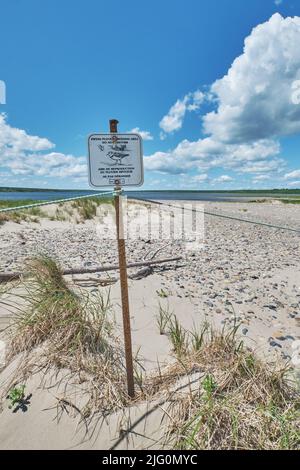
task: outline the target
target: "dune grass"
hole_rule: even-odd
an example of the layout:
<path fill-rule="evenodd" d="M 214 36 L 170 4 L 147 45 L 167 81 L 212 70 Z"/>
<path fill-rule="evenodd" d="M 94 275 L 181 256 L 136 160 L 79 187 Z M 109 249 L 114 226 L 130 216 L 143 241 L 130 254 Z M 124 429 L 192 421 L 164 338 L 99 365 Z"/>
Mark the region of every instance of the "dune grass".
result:
<path fill-rule="evenodd" d="M 16 211 L 0 213 L 0 225 L 4 224 L 5 222 L 10 221 L 17 223 L 24 221 L 38 222 L 39 218 L 46 217 L 46 213 L 39 207 L 33 207 L 33 208 Z M 40 202 L 34 200 L 27 199 L 23 200 L 13 200 L 15 201 L 0 200 L 0 209 L 11 208 L 23 205 L 27 205 Z"/>
<path fill-rule="evenodd" d="M 41 200 L 23 199 L 19 199 L 17 200 L 0 200 L 0 209 L 17 207 L 18 206 L 28 205 L 42 202 Z"/>
<path fill-rule="evenodd" d="M 185 340 L 186 347 L 181 349 L 177 362 L 162 375 L 162 382 L 166 382 L 176 375 L 190 377 L 191 382 L 194 373 L 199 372 L 201 377 L 193 387 L 190 384 L 188 393 L 173 396 L 167 412 L 171 424 L 168 429 L 167 444 L 173 448 L 182 450 L 213 449 L 300 449 L 300 397 L 291 381 L 288 367 L 273 369 L 261 361 L 237 339 L 238 325 L 229 331 L 215 332 L 205 324 L 197 334 L 192 332 L 192 341 Z M 180 325 L 175 328 L 180 330 Z"/>
<path fill-rule="evenodd" d="M 80 221 L 90 220 L 97 216 L 97 208 L 103 204 L 112 204 L 112 198 L 109 197 L 105 198 L 96 198 L 90 197 L 92 198 L 77 200 L 72 202 L 72 208 L 76 209 L 79 215 L 80 219 Z"/>
<path fill-rule="evenodd" d="M 287 199 L 283 198 L 279 200 L 281 201 L 280 202 L 284 203 L 285 204 L 300 204 L 300 198 L 291 198 Z"/>
<path fill-rule="evenodd" d="M 239 324 L 229 330 L 215 331 L 206 323 L 189 331 L 183 328 L 176 316 L 167 309 L 160 309 L 157 323 L 161 332 L 169 337 L 173 352 L 171 365 L 147 375 L 142 375 L 138 361 L 135 361 L 136 396 L 134 401 L 159 402 L 165 411 L 165 437 L 160 447 L 191 450 L 204 449 L 300 449 L 300 396 L 291 380 L 291 372 L 288 366 L 269 367 L 244 346 L 238 335 Z M 60 269 L 52 259 L 43 257 L 30 261 L 31 281 L 26 283 L 26 289 L 11 329 L 8 356 L 8 363 L 19 353 L 29 354 L 39 351 L 34 357 L 34 365 L 45 372 L 51 368 L 71 371 L 80 383 L 86 384 L 90 399 L 82 412 L 85 417 L 95 411 L 110 413 L 117 408 L 125 408 L 133 402 L 127 397 L 123 350 L 114 333 L 114 326 L 109 314 L 111 309 L 110 298 L 100 294 L 93 298 L 85 291 L 71 289 L 63 277 Z M 12 380 L 6 393 L 16 384 L 25 384 L 32 371 L 25 358 L 22 368 Z M 182 388 L 182 379 L 187 385 Z"/>
<path fill-rule="evenodd" d="M 56 263 L 51 258 L 43 257 L 34 259 L 29 263 L 30 275 L 30 280 L 24 284 L 25 292 L 20 295 L 19 307 L 10 330 L 10 340 L 7 361 L 9 362 L 19 353 L 31 354 L 38 350 L 38 360 L 34 359 L 40 368 L 48 369 L 53 368 L 69 370 L 87 383 L 90 396 L 89 403 L 84 413 L 90 412 L 96 408 L 108 410 L 124 405 L 128 399 L 126 389 L 126 379 L 123 356 L 118 340 L 113 334 L 113 328 L 112 321 L 108 318 L 111 307 L 109 296 L 90 294 L 81 290 L 74 291 L 69 287 Z M 23 376 L 18 379 L 24 382 L 26 371 L 26 364 L 21 372 Z"/>
<path fill-rule="evenodd" d="M 46 211 L 41 209 L 40 207 L 36 207 L 10 212 L 0 213 L 0 225 L 1 225 L 8 221 L 12 221 L 16 223 L 21 223 L 22 221 L 33 222 L 39 222 L 39 218 L 48 218 L 53 221 L 63 221 L 72 220 L 73 216 L 77 223 L 83 223 L 84 221 L 93 219 L 97 214 L 97 208 L 104 204 L 112 204 L 114 200 L 110 197 L 105 197 L 101 198 L 93 197 L 85 199 L 81 199 L 70 202 L 63 202 L 59 203 L 54 214 L 49 216 Z M 36 200 L 25 199 L 23 200 L 16 200 L 12 201 L 0 200 L 0 209 L 17 207 L 23 205 L 28 205 L 41 202 Z"/>

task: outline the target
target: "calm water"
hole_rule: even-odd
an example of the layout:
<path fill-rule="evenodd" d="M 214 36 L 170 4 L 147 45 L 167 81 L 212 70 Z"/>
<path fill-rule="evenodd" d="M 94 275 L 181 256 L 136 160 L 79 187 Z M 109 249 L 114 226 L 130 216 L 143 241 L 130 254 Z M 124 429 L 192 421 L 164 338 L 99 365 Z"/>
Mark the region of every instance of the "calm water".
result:
<path fill-rule="evenodd" d="M 200 192 L 178 191 L 126 191 L 125 193 L 129 196 L 136 198 L 150 199 L 185 200 L 221 201 L 239 201 L 245 199 L 256 199 L 260 197 L 264 198 L 269 197 L 288 197 L 299 196 L 299 194 L 294 195 L 290 194 L 286 195 L 282 194 L 268 194 L 267 192 L 257 193 L 247 193 L 239 194 L 227 192 L 228 193 L 198 191 Z M 35 192 L 36 191 L 21 192 L 17 191 L 13 192 L 0 192 L 0 200 L 18 200 L 22 199 L 43 200 L 50 200 L 70 198 L 87 194 L 96 194 L 96 191 L 65 191 L 43 191 Z"/>

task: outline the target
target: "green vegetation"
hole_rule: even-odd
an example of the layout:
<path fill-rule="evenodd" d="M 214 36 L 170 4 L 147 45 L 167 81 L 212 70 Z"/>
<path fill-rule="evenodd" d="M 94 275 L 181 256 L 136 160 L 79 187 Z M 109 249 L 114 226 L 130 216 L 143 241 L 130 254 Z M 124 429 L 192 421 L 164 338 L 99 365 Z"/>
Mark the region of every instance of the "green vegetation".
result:
<path fill-rule="evenodd" d="M 168 293 L 162 288 L 161 289 L 156 291 L 157 295 L 162 298 L 166 298 L 168 297 Z"/>
<path fill-rule="evenodd" d="M 160 303 L 159 306 L 159 312 L 157 316 L 156 317 L 157 325 L 159 330 L 159 334 L 162 335 L 166 334 L 167 325 L 168 326 L 173 315 L 173 312 L 170 312 L 168 306 L 164 308 Z"/>
<path fill-rule="evenodd" d="M 172 365 L 161 377 L 161 384 L 171 380 L 170 377 L 191 377 L 187 393 L 173 396 L 166 413 L 171 418 L 167 438 L 167 444 L 175 449 L 185 450 L 216 449 L 300 449 L 300 397 L 293 384 L 287 367 L 278 369 L 272 368 L 259 360 L 236 339 L 237 327 L 229 331 L 215 332 L 205 324 L 197 335 L 197 349 L 188 340 L 188 332 L 185 333 L 185 348 L 180 347 L 180 355 L 176 364 Z M 200 376 L 196 385 L 194 375 L 196 370 Z M 177 332 L 183 330 L 177 322 L 176 328 Z M 177 333 L 177 337 L 183 337 L 182 333 Z"/>
<path fill-rule="evenodd" d="M 82 223 L 86 220 L 93 219 L 97 214 L 97 207 L 103 204 L 112 204 L 113 200 L 112 197 L 101 198 L 95 197 L 90 197 L 92 198 L 76 200 L 72 202 L 59 203 L 54 215 L 48 215 L 45 209 L 44 212 L 40 207 L 36 207 L 15 211 L 0 213 L 0 225 L 8 221 L 19 223 L 23 221 L 39 222 L 39 218 L 48 218 L 53 221 L 63 221 L 72 220 L 72 216 L 78 223 Z M 43 201 L 39 201 L 28 199 L 16 200 L 12 201 L 6 200 L 0 200 L 0 209 L 10 208 L 42 202 Z"/>
<path fill-rule="evenodd" d="M 0 200 L 0 209 L 17 207 L 18 206 L 28 205 L 36 203 L 40 203 L 44 201 L 39 200 L 25 199 L 21 199 L 19 200 Z"/>
<path fill-rule="evenodd" d="M 19 371 L 17 377 L 11 377 L 14 383 L 26 380 L 33 375 L 33 370 L 49 369 L 54 368 L 68 370 L 73 377 L 77 376 L 81 384 L 84 376 L 90 398 L 82 414 L 87 415 L 99 406 L 103 410 L 109 410 L 124 405 L 128 399 L 126 388 L 126 378 L 123 355 L 117 338 L 112 335 L 112 323 L 108 318 L 111 308 L 109 296 L 104 296 L 100 293 L 93 295 L 81 290 L 71 290 L 63 277 L 60 269 L 52 259 L 44 257 L 31 260 L 27 267 L 30 273 L 30 279 L 24 285 L 24 294 L 20 294 L 17 304 L 17 312 L 13 323 L 10 328 L 10 338 L 7 359 L 9 363 L 20 352 L 27 354 L 26 361 Z M 28 357 L 32 354 L 32 364 Z M 40 351 L 36 357 L 36 350 Z"/>
<path fill-rule="evenodd" d="M 157 400 L 165 411 L 167 427 L 162 446 L 181 450 L 218 449 L 300 449 L 300 395 L 292 380 L 291 370 L 287 367 L 272 367 L 261 361 L 238 339 L 238 324 L 229 330 L 215 331 L 206 323 L 190 332 L 183 328 L 176 316 L 161 306 L 157 320 L 160 331 L 167 334 L 173 347 L 173 361 L 169 367 L 144 376 L 136 354 L 134 363 L 136 394 L 134 403 Z M 63 371 L 64 379 L 85 387 L 86 405 L 79 411 L 83 418 L 94 412 L 112 413 L 116 408 L 123 408 L 132 403 L 127 395 L 123 349 L 113 331 L 113 323 L 109 318 L 111 307 L 109 295 L 93 294 L 69 286 L 56 263 L 48 257 L 33 259 L 29 264 L 31 279 L 24 283 L 14 323 L 10 328 L 11 334 L 8 346 L 8 364 L 19 353 L 26 353 L 23 361 L 3 392 L 9 399 L 12 406 L 22 404 L 24 400 L 24 386 L 15 386 L 24 383 L 36 372 L 42 372 L 44 378 L 48 372 Z"/>
<path fill-rule="evenodd" d="M 72 207 L 77 210 L 78 213 L 81 221 L 89 220 L 94 218 L 97 214 L 97 210 L 98 206 L 104 203 L 104 204 L 108 204 L 112 203 L 112 199 L 110 198 L 101 199 L 99 198 L 87 198 L 89 199 L 85 199 L 77 200 L 72 202 Z"/>
<path fill-rule="evenodd" d="M 229 190 L 174 190 L 141 190 L 139 191 L 141 194 L 149 192 L 154 193 L 201 193 L 214 193 L 227 194 L 225 193 L 241 194 L 247 196 L 247 194 L 252 194 L 257 196 L 262 195 L 271 195 L 269 196 L 278 195 L 287 195 L 300 194 L 300 189 L 293 189 L 281 188 L 283 189 L 277 188 L 279 189 L 245 189 L 233 190 L 235 189 Z M 125 192 L 130 196 L 130 190 Z"/>
<path fill-rule="evenodd" d="M 139 190 L 138 192 L 142 194 L 147 194 L 148 192 L 155 193 L 181 193 L 218 193 L 223 194 L 230 193 L 248 195 L 246 194 L 265 195 L 283 195 L 300 194 L 300 189 L 280 188 L 275 188 L 273 189 L 249 189 L 215 190 L 164 190 Z M 54 192 L 77 193 L 83 193 L 87 194 L 89 191 L 85 190 L 73 189 L 56 189 L 34 188 L 3 187 L 0 187 L 0 192 L 25 192 Z M 92 195 L 98 191 L 90 190 L 90 194 Z M 126 191 L 126 194 L 130 195 L 132 191 Z M 138 191 L 133 191 L 134 194 Z"/>
<path fill-rule="evenodd" d="M 0 192 L 25 192 L 23 193 L 30 192 L 63 192 L 61 191 L 68 193 L 68 192 L 72 193 L 76 192 L 77 193 L 87 193 L 90 191 L 75 189 L 56 189 L 34 188 L 30 188 L 10 187 L 0 187 Z M 94 192 L 90 190 L 91 194 Z"/>
<path fill-rule="evenodd" d="M 7 398 L 8 399 L 10 403 L 9 407 L 10 409 L 15 407 L 15 405 L 21 405 L 25 397 L 25 385 L 19 385 L 21 386 L 16 386 L 9 391 Z"/>
<path fill-rule="evenodd" d="M 34 207 L 32 208 L 22 210 L 7 212 L 0 213 L 0 225 L 5 222 L 10 221 L 18 223 L 25 221 L 38 222 L 40 217 L 47 217 L 40 207 Z M 17 207 L 23 205 L 30 205 L 30 204 L 39 202 L 41 201 L 36 201 L 28 199 L 29 200 L 15 200 L 14 201 L 0 200 L 0 209 Z"/>
<path fill-rule="evenodd" d="M 191 332 L 191 337 L 192 335 L 191 342 L 192 348 L 194 352 L 195 352 L 199 351 L 202 347 L 204 343 L 205 339 L 205 336 L 209 328 L 209 327 L 208 323 L 204 323 L 199 331 L 195 326 Z"/>
<path fill-rule="evenodd" d="M 187 332 L 180 324 L 176 316 L 174 314 L 173 316 L 169 323 L 169 328 L 168 332 L 171 343 L 172 343 L 173 349 L 177 357 L 181 357 L 186 351 L 187 347 Z"/>
<path fill-rule="evenodd" d="M 300 204 L 300 198 L 295 198 L 291 199 L 280 199 L 281 202 L 285 204 Z"/>

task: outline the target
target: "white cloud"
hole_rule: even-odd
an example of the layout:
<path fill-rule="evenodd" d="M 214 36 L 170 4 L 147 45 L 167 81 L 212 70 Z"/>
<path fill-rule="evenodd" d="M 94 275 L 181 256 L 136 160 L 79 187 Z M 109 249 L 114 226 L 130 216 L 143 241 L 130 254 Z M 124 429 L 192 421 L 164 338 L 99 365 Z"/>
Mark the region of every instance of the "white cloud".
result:
<path fill-rule="evenodd" d="M 254 182 L 258 182 L 265 181 L 270 179 L 270 176 L 265 174 L 260 174 L 262 175 L 256 175 L 253 179 L 252 181 Z"/>
<path fill-rule="evenodd" d="M 130 133 L 136 133 L 140 134 L 143 140 L 148 141 L 153 140 L 153 137 L 149 131 L 144 131 L 139 129 L 139 127 L 137 127 L 127 132 Z"/>
<path fill-rule="evenodd" d="M 54 148 L 54 144 L 47 139 L 29 135 L 23 130 L 11 127 L 6 122 L 7 117 L 3 112 L 0 116 L 0 148 L 1 156 L 9 155 L 17 155 L 21 151 L 37 151 L 48 150 Z"/>
<path fill-rule="evenodd" d="M 185 95 L 183 99 L 178 99 L 174 105 L 170 109 L 167 114 L 163 117 L 159 124 L 160 128 L 162 129 L 163 133 L 161 133 L 161 139 L 164 139 L 165 135 L 181 129 L 185 115 L 187 111 L 194 111 L 198 109 L 204 100 L 205 96 L 200 90 L 196 90 L 195 92 L 189 93 Z"/>
<path fill-rule="evenodd" d="M 279 157 L 280 145 L 278 140 L 281 136 L 300 133 L 300 105 L 296 106 L 293 98 L 295 80 L 300 79 L 300 17 L 284 18 L 277 13 L 266 22 L 256 27 L 246 39 L 243 54 L 236 58 L 225 76 L 214 82 L 205 98 L 217 105 L 217 109 L 203 116 L 203 130 L 209 136 L 194 142 L 184 140 L 174 149 L 167 152 L 156 152 L 145 160 L 146 168 L 167 173 L 179 174 L 191 170 L 206 171 L 211 168 L 220 167 L 247 174 L 270 174 L 277 175 L 285 168 L 285 161 Z M 181 128 L 185 114 L 188 110 L 190 93 L 182 100 L 178 100 L 159 124 L 165 132 L 171 132 Z"/>
<path fill-rule="evenodd" d="M 216 183 L 221 183 L 230 182 L 234 181 L 234 178 L 233 178 L 228 175 L 222 175 L 218 177 L 213 180 L 215 184 Z"/>
<path fill-rule="evenodd" d="M 192 177 L 191 180 L 192 183 L 200 183 L 205 182 L 209 180 L 208 174 L 204 173 L 205 174 L 199 174 Z"/>
<path fill-rule="evenodd" d="M 300 188 L 300 181 L 291 181 L 293 182 L 289 182 L 288 185 L 288 186 L 293 187 L 295 187 Z"/>
<path fill-rule="evenodd" d="M 204 131 L 221 141 L 229 143 L 248 142 L 285 135 L 300 133 L 300 106 L 296 106 L 292 101 L 292 88 L 294 81 L 300 78 L 300 17 L 284 18 L 277 12 L 266 22 L 253 29 L 251 35 L 245 39 L 244 51 L 242 55 L 235 59 L 227 74 L 212 85 L 211 90 L 218 102 L 218 109 L 207 114 L 204 118 Z"/>
<path fill-rule="evenodd" d="M 294 171 L 287 173 L 284 175 L 284 178 L 287 179 L 300 178 L 300 170 L 294 170 Z"/>
<path fill-rule="evenodd" d="M 258 161 L 251 163 L 247 162 L 244 166 L 239 169 L 240 172 L 246 174 L 246 173 L 250 174 L 255 173 L 278 173 L 280 172 L 284 169 L 285 163 L 284 159 L 276 158 L 275 159 Z"/>
<path fill-rule="evenodd" d="M 47 139 L 29 135 L 23 130 L 11 127 L 7 122 L 7 116 L 4 114 L 0 114 L 0 167 L 9 172 L 8 175 L 21 176 L 30 176 L 53 177 L 63 178 L 66 177 L 77 177 L 87 175 L 87 167 L 85 157 L 77 157 L 53 151 L 45 152 L 53 149 L 55 145 Z"/>
<path fill-rule="evenodd" d="M 273 157 L 279 153 L 280 149 L 279 144 L 273 141 L 267 140 L 263 140 L 249 144 L 226 144 L 216 141 L 213 138 L 210 137 L 192 142 L 184 139 L 174 150 L 167 152 L 157 152 L 152 155 L 145 158 L 144 163 L 146 169 L 164 173 L 177 174 L 191 170 L 202 171 L 206 171 L 212 168 L 220 167 L 246 173 L 250 172 L 251 167 L 256 172 L 260 172 L 265 171 L 266 164 L 269 168 L 277 171 L 282 167 L 283 161 L 279 159 L 267 160 L 269 157 Z"/>

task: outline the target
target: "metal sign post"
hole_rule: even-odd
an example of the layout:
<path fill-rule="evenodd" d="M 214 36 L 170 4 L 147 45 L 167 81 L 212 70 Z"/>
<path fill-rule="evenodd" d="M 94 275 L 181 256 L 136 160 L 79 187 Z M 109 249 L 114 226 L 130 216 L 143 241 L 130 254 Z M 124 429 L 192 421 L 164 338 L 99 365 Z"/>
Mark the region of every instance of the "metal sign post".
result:
<path fill-rule="evenodd" d="M 114 202 L 116 218 L 116 226 L 118 250 L 122 307 L 124 336 L 126 368 L 127 374 L 128 395 L 134 398 L 134 381 L 132 349 L 128 287 L 127 272 L 126 253 L 124 233 L 124 225 L 122 209 L 122 199 L 120 196 L 123 186 L 139 186 L 143 184 L 143 166 L 142 139 L 140 135 L 136 133 L 128 133 L 124 134 L 118 133 L 117 125 L 118 121 L 114 119 L 109 121 L 110 133 L 91 134 L 88 139 L 88 162 L 89 182 L 92 187 L 114 187 Z"/>
<path fill-rule="evenodd" d="M 128 394 L 130 397 L 134 397 L 134 378 L 133 365 L 132 350 L 131 329 L 130 320 L 129 303 L 128 284 L 127 271 L 126 252 L 124 234 L 124 227 L 122 207 L 122 202 L 120 196 L 121 188 L 119 185 L 115 187 L 114 206 L 115 205 L 118 251 L 119 261 L 120 281 L 122 306 L 125 354 L 127 377 L 127 382 Z M 117 133 L 117 128 L 118 120 L 110 120 L 110 133 Z"/>

